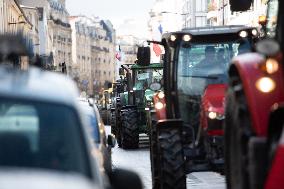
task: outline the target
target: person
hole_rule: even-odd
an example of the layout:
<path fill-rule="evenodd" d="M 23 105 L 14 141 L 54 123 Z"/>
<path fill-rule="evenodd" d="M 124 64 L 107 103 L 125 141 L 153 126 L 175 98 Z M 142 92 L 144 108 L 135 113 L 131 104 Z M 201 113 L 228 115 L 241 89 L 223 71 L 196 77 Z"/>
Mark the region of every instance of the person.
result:
<path fill-rule="evenodd" d="M 217 59 L 218 63 L 225 63 L 226 59 L 225 61 L 224 55 L 224 51 L 225 52 L 223 48 L 222 48 L 218 50 L 217 55 Z"/>
<path fill-rule="evenodd" d="M 199 66 L 205 66 L 209 64 L 215 63 L 216 62 L 215 59 L 215 54 L 216 52 L 214 47 L 212 46 L 207 46 L 205 49 L 205 58 L 203 60 L 202 59 L 198 65 Z"/>

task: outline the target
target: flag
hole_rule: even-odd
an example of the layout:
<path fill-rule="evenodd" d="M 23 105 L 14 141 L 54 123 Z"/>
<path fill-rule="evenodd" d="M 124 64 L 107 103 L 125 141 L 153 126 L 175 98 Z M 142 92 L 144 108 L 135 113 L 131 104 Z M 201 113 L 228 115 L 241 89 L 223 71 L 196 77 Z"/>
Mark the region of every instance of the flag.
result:
<path fill-rule="evenodd" d="M 118 51 L 116 53 L 115 58 L 120 61 L 121 61 L 121 48 L 119 44 L 118 49 Z"/>
<path fill-rule="evenodd" d="M 160 24 L 158 28 L 159 31 L 162 36 L 163 30 L 162 25 Z"/>
<path fill-rule="evenodd" d="M 162 50 L 159 45 L 154 43 L 153 46 L 153 50 L 155 53 L 158 58 L 162 53 Z"/>
<path fill-rule="evenodd" d="M 115 58 L 120 61 L 121 61 L 121 57 L 120 52 L 116 52 Z"/>
<path fill-rule="evenodd" d="M 153 38 L 155 40 L 160 41 L 161 39 L 161 38 L 163 31 L 162 25 L 160 23 L 154 27 L 157 27 L 154 29 Z M 162 50 L 160 46 L 157 44 L 153 44 L 153 50 L 155 53 L 158 58 L 162 53 Z"/>

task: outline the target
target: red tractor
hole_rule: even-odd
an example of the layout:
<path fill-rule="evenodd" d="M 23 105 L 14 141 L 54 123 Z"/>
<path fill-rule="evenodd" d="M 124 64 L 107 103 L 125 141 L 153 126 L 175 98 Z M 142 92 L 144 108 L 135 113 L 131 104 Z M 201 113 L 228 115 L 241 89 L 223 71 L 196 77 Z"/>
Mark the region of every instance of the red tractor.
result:
<path fill-rule="evenodd" d="M 225 170 L 228 189 L 276 189 L 284 188 L 284 137 L 283 133 L 284 119 L 284 90 L 283 59 L 284 22 L 283 17 L 284 2 L 279 0 L 269 0 L 267 3 L 267 14 L 266 19 L 261 19 L 262 29 L 264 32 L 264 39 L 260 40 L 256 45 L 256 53 L 249 53 L 235 57 L 229 69 L 229 85 L 226 99 L 225 122 Z M 232 11 L 244 11 L 253 2 L 250 0 L 230 0 Z"/>
<path fill-rule="evenodd" d="M 227 73 L 230 61 L 235 56 L 246 51 L 251 51 L 255 40 L 257 39 L 258 34 L 257 29 L 243 26 L 225 26 L 215 27 L 205 27 L 188 29 L 163 35 L 162 42 L 153 42 L 163 45 L 165 49 L 164 62 L 164 92 L 160 92 L 154 96 L 154 101 L 158 122 L 154 127 L 150 137 L 151 143 L 151 156 L 153 183 L 153 188 L 185 188 L 186 184 L 185 179 L 187 173 L 195 171 L 202 171 L 213 170 L 222 171 L 223 167 L 223 127 L 224 115 L 225 93 L 227 86 L 228 77 Z"/>

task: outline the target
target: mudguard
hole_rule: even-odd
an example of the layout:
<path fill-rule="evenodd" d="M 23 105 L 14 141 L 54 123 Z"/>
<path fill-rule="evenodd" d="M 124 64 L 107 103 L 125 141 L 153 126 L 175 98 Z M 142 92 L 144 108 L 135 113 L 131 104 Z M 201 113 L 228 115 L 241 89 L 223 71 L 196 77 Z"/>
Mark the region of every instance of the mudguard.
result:
<path fill-rule="evenodd" d="M 269 75 L 261 70 L 258 65 L 265 62 L 265 58 L 259 54 L 255 53 L 247 53 L 233 58 L 231 67 L 230 68 L 230 74 L 233 69 L 236 69 L 241 80 L 249 111 L 252 122 L 252 126 L 254 131 L 257 136 L 267 136 L 268 124 L 269 117 L 271 108 L 274 104 L 284 101 L 284 93 L 283 70 L 281 69 L 274 73 Z M 259 78 L 267 76 L 274 80 L 276 84 L 276 88 L 272 92 L 266 93 L 259 91 L 256 87 L 256 82 Z"/>

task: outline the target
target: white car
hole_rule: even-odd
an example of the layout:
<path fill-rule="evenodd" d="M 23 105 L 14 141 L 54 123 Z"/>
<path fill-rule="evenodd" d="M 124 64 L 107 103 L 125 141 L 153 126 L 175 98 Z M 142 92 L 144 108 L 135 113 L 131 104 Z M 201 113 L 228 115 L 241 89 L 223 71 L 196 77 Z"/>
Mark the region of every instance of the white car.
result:
<path fill-rule="evenodd" d="M 72 80 L 63 75 L 44 71 L 32 68 L 26 71 L 0 66 L 0 177 L 1 189 L 22 187 L 27 188 L 72 188 L 77 185 L 73 181 L 68 184 L 66 180 L 70 180 L 74 174 L 86 179 L 93 184 L 94 188 L 105 188 L 109 187 L 97 161 L 96 153 L 92 153 L 94 149 L 93 145 L 87 131 L 88 127 L 84 117 L 81 112 L 77 100 L 78 92 L 76 87 Z M 128 177 L 128 173 L 124 174 L 119 171 L 115 171 L 111 173 L 109 178 L 113 188 L 117 188 L 118 180 Z M 41 174 L 31 173 L 33 171 L 41 171 L 51 173 L 50 177 L 45 177 L 45 173 Z M 88 183 L 82 187 L 77 188 L 89 188 Z M 56 175 L 63 175 L 57 178 Z M 37 175 L 32 178 L 31 175 Z"/>
<path fill-rule="evenodd" d="M 100 152 L 101 162 L 106 172 L 107 173 L 111 173 L 112 169 L 111 148 L 115 146 L 115 140 L 113 136 L 111 135 L 106 136 L 105 130 L 105 126 L 102 120 L 97 107 L 92 101 L 91 99 L 79 98 L 78 99 L 79 103 L 83 113 L 85 115 L 88 122 L 89 128 L 89 132 L 91 136 L 93 143 L 96 145 Z"/>

